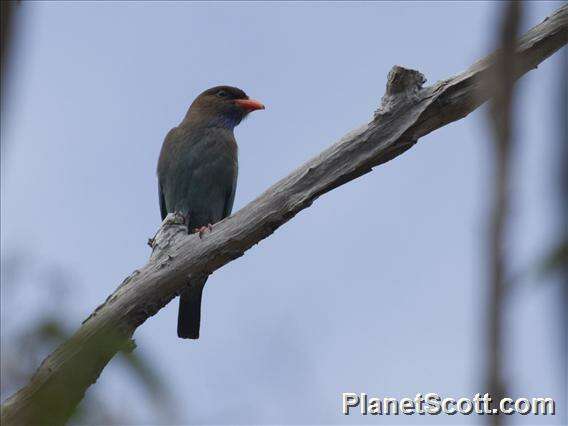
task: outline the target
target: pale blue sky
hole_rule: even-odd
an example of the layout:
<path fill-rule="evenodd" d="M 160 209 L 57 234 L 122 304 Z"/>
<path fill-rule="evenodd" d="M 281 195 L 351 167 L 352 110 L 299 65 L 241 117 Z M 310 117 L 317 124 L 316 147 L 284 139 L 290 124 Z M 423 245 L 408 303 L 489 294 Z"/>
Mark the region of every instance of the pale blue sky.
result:
<path fill-rule="evenodd" d="M 69 271 L 73 304 L 65 306 L 70 323 L 76 326 L 134 269 L 144 264 L 150 252 L 146 242 L 160 224 L 154 166 L 165 134 L 181 120 L 191 100 L 204 89 L 221 83 L 239 86 L 268 107 L 252 116 L 235 131 L 240 149 L 240 170 L 235 210 L 372 115 L 382 96 L 388 71 L 395 64 L 420 69 L 431 83 L 458 73 L 491 50 L 499 4 L 489 2 L 353 3 L 102 3 L 23 3 L 20 8 L 22 34 L 16 46 L 6 113 L 2 118 L 2 256 L 25 252 L 33 265 L 54 265 Z M 176 337 L 177 300 L 144 324 L 134 335 L 140 346 L 155 363 L 176 397 L 177 419 L 183 423 L 287 423 L 478 424 L 485 419 L 461 416 L 368 418 L 341 415 L 340 392 L 365 392 L 372 395 L 401 397 L 430 392 L 459 398 L 483 391 L 483 373 L 486 270 L 483 257 L 487 203 L 491 186 L 489 136 L 484 109 L 427 136 L 407 153 L 321 198 L 268 239 L 211 276 L 204 293 L 204 318 L 199 342 L 183 341 Z M 517 162 L 513 219 L 515 235 L 508 247 L 516 271 L 529 267 L 555 242 L 557 228 L 554 173 L 557 118 L 555 111 L 561 56 L 557 54 L 521 80 L 518 93 Z M 528 281 L 516 288 L 507 313 L 507 376 L 514 396 L 561 396 L 559 307 L 557 283 Z M 117 412 L 128 408 L 130 420 L 157 422 L 144 394 L 112 363 L 97 383 Z M 29 322 L 41 307 L 42 293 L 31 284 L 23 299 L 2 299 L 2 305 L 18 306 L 19 316 L 3 322 L 3 330 Z M 537 23 L 559 6 L 560 2 L 526 2 L 524 29 Z M 560 424 L 560 418 L 515 417 L 509 420 L 515 424 Z"/>

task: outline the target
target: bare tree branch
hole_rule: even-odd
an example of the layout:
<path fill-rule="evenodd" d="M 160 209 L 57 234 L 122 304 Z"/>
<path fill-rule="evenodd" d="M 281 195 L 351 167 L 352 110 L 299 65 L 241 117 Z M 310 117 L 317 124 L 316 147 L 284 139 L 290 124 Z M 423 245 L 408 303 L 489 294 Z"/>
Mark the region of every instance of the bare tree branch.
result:
<path fill-rule="evenodd" d="M 506 240 L 510 201 L 510 184 L 513 141 L 512 135 L 513 121 L 513 91 L 515 79 L 516 58 L 515 53 L 516 41 L 521 18 L 521 2 L 512 1 L 505 4 L 498 42 L 500 48 L 493 69 L 493 74 L 486 84 L 493 94 L 493 98 L 490 104 L 489 115 L 490 123 L 494 133 L 494 187 L 492 196 L 492 210 L 489 216 L 487 261 L 490 269 L 487 327 L 487 384 L 489 393 L 496 403 L 505 397 L 505 382 L 503 368 L 504 361 L 503 340 L 503 320 L 506 298 L 507 261 L 504 248 Z M 488 422 L 495 426 L 502 425 L 503 416 L 495 415 L 488 417 Z"/>
<path fill-rule="evenodd" d="M 201 240 L 195 235 L 187 236 L 178 216 L 169 215 L 152 243 L 153 252 L 148 263 L 128 277 L 103 305 L 99 306 L 72 337 L 46 358 L 28 384 L 6 401 L 2 408 L 3 425 L 50 423 L 63 424 L 91 384 L 95 382 L 105 366 L 117 351 L 124 348 L 137 327 L 167 304 L 191 279 L 204 274 L 209 274 L 242 255 L 248 249 L 272 233 L 323 194 L 368 172 L 374 167 L 396 157 L 414 145 L 419 138 L 440 127 L 464 117 L 486 100 L 488 96 L 478 96 L 481 83 L 492 67 L 493 55 L 478 62 L 461 74 L 423 89 L 424 77 L 421 73 L 395 66 L 389 74 L 386 93 L 373 119 L 368 123 L 346 135 L 339 141 L 274 185 L 256 199 L 230 217 L 219 223 Z M 568 42 L 568 6 L 563 6 L 543 22 L 530 30 L 520 39 L 516 54 L 519 66 L 515 73 L 517 78 L 528 72 Z"/>

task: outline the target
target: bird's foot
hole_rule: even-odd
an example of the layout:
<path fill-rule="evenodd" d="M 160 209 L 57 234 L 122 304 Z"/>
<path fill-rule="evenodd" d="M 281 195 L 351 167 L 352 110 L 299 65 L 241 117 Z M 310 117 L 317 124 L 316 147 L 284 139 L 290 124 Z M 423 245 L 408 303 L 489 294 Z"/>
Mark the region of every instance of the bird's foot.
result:
<path fill-rule="evenodd" d="M 207 231 L 209 231 L 209 233 L 212 229 L 212 224 L 208 224 L 207 226 L 202 226 L 194 229 L 193 232 L 194 233 L 198 233 L 199 235 L 200 240 Z"/>

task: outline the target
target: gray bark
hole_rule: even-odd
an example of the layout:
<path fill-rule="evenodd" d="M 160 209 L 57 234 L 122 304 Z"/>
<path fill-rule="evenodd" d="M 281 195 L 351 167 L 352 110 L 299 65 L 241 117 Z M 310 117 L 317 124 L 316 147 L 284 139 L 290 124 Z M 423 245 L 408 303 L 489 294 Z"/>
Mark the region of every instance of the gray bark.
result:
<path fill-rule="evenodd" d="M 178 294 L 190 279 L 213 272 L 229 262 L 243 255 L 246 250 L 271 234 L 300 211 L 310 206 L 319 196 L 368 172 L 374 167 L 390 160 L 412 147 L 419 138 L 449 123 L 463 118 L 489 98 L 489 91 L 483 90 L 482 83 L 491 70 L 495 57 L 491 55 L 475 64 L 463 73 L 428 87 L 421 87 L 426 80 L 421 73 L 396 66 L 389 73 L 386 93 L 371 121 L 346 135 L 336 143 L 277 183 L 236 213 L 218 224 L 201 241 L 197 235 L 186 235 L 180 218 L 169 214 L 151 244 L 154 250 L 147 264 L 129 276 L 105 302 L 95 310 L 74 335 L 44 360 L 28 384 L 7 400 L 2 407 L 2 425 L 14 425 L 46 423 L 61 424 L 65 422 L 90 385 L 94 383 L 110 359 L 119 351 L 132 346 L 131 335 L 144 321 L 156 313 Z M 568 42 L 568 8 L 566 4 L 540 24 L 528 31 L 518 42 L 516 79 L 531 70 Z"/>

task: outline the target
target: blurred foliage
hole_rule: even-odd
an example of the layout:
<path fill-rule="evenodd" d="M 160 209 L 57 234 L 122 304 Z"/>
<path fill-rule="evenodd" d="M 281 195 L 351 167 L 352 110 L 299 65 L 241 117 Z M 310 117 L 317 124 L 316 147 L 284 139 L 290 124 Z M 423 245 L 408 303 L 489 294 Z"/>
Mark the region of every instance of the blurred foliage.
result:
<path fill-rule="evenodd" d="M 0 394 L 3 400 L 15 392 L 27 382 L 44 357 L 73 334 L 75 324 L 71 323 L 67 309 L 68 303 L 72 301 L 73 291 L 71 291 L 69 274 L 59 268 L 37 268 L 27 255 L 13 255 L 2 258 L 2 315 L 1 378 Z M 138 381 L 151 400 L 155 412 L 160 413 L 160 418 L 171 418 L 168 408 L 172 402 L 167 390 L 154 365 L 144 354 L 139 346 L 135 351 L 118 353 L 118 365 Z M 129 418 L 127 409 L 117 412 L 104 401 L 99 387 L 95 387 L 87 393 L 71 418 L 70 424 L 102 424 L 106 425 L 132 423 L 133 419 Z M 20 302 L 33 304 L 38 310 L 33 319 L 22 326 L 11 320 L 17 318 Z M 34 297 L 30 297 L 30 292 L 34 292 Z"/>

